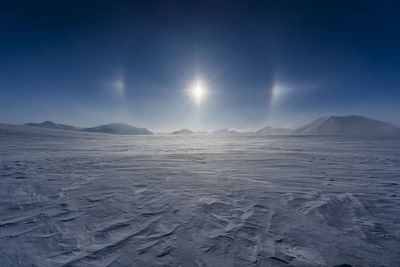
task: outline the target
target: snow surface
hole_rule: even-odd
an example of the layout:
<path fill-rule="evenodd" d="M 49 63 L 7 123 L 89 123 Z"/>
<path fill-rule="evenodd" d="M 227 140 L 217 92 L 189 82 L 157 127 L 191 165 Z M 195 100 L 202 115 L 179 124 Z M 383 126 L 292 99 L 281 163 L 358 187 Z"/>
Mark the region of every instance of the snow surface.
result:
<path fill-rule="evenodd" d="M 220 135 L 178 135 L 124 136 L 50 130 L 0 124 L 0 266 L 276 266 L 332 266 L 346 264 L 357 266 L 398 266 L 400 255 L 400 141 L 395 139 L 307 136 Z"/>

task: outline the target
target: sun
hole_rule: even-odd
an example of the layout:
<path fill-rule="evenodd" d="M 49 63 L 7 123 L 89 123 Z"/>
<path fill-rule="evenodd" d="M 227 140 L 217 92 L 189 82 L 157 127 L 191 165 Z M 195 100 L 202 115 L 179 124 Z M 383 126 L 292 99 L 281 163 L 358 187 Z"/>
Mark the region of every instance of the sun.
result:
<path fill-rule="evenodd" d="M 196 101 L 196 102 L 200 103 L 203 98 L 204 98 L 206 91 L 204 86 L 202 82 L 200 81 L 196 81 L 193 85 L 191 91 L 192 95 Z"/>
<path fill-rule="evenodd" d="M 194 94 L 196 98 L 201 98 L 204 93 L 204 91 L 202 87 L 200 86 L 196 86 L 193 91 Z"/>

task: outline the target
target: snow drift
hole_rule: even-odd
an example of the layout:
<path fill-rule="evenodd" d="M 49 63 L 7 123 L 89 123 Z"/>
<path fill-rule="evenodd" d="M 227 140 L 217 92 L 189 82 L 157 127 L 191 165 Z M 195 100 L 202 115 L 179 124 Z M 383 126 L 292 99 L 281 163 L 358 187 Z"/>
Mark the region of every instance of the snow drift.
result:
<path fill-rule="evenodd" d="M 393 125 L 385 122 L 364 117 L 360 116 L 326 116 L 328 117 L 323 117 L 316 120 L 311 123 L 297 129 L 292 134 L 305 135 L 338 135 L 361 136 L 365 136 L 400 137 L 400 128 Z"/>
<path fill-rule="evenodd" d="M 400 139 L 369 138 L 341 136 L 264 136 L 251 134 L 201 135 L 171 135 L 133 136 L 96 134 L 78 131 L 64 131 L 0 124 L 0 266 L 34 266 L 47 267 L 70 266 L 315 266 L 398 266 L 400 239 L 399 225 L 400 211 Z"/>

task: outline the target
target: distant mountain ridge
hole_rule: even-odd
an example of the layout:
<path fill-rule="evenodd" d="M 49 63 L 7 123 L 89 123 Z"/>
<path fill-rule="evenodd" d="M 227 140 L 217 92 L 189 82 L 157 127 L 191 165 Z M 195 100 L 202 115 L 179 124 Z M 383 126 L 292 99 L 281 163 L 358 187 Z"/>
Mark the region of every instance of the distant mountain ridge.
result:
<path fill-rule="evenodd" d="M 218 134 L 235 134 L 240 133 L 234 130 L 226 129 L 226 128 L 224 129 L 215 130 L 211 133 Z"/>
<path fill-rule="evenodd" d="M 175 131 L 170 134 L 194 134 L 194 132 L 188 129 L 180 129 L 182 130 Z"/>
<path fill-rule="evenodd" d="M 289 134 L 293 131 L 291 129 L 281 128 L 276 128 L 269 126 L 266 127 L 258 131 L 257 132 L 257 133 L 262 134 L 279 135 Z"/>
<path fill-rule="evenodd" d="M 136 127 L 126 124 L 120 123 L 116 123 L 101 125 L 95 127 L 83 128 L 78 128 L 73 126 L 55 123 L 50 121 L 45 121 L 41 123 L 29 123 L 22 125 L 25 126 L 58 130 L 77 131 L 89 132 L 102 133 L 113 134 L 126 135 L 152 135 L 152 132 L 145 128 L 140 128 Z"/>
<path fill-rule="evenodd" d="M 145 128 L 140 128 L 125 124 L 119 123 L 112 123 L 114 124 L 110 124 L 100 125 L 95 127 L 87 128 L 82 129 L 82 131 L 88 132 L 105 133 L 110 134 L 131 135 L 152 135 L 153 133 L 147 129 Z"/>
<path fill-rule="evenodd" d="M 26 126 L 40 128 L 52 129 L 65 130 L 74 131 L 78 131 L 79 129 L 73 126 L 69 125 L 55 123 L 51 121 L 44 121 L 40 123 L 27 123 L 22 126 Z"/>
<path fill-rule="evenodd" d="M 302 135 L 342 135 L 365 136 L 400 136 L 400 127 L 398 127 L 389 123 L 381 121 L 360 116 L 350 115 L 352 116 L 330 116 L 322 117 L 308 124 L 297 129 L 292 132 L 293 134 Z"/>
<path fill-rule="evenodd" d="M 293 130 L 282 128 L 276 128 L 268 126 L 256 132 L 259 134 L 272 135 L 341 135 L 360 136 L 393 137 L 400 137 L 400 127 L 393 125 L 389 123 L 361 116 L 352 115 L 348 116 L 328 116 L 319 118 L 295 130 Z M 24 126 L 48 129 L 70 131 L 90 132 L 111 134 L 128 135 L 152 135 L 152 132 L 145 128 L 140 128 L 126 124 L 120 123 L 115 123 L 86 128 L 80 128 L 69 125 L 61 124 L 50 121 L 45 121 L 40 123 L 27 123 L 22 126 Z M 214 134 L 221 134 L 236 133 L 238 132 L 227 129 L 222 129 L 211 132 Z M 171 133 L 172 134 L 194 134 L 190 129 L 182 129 Z"/>

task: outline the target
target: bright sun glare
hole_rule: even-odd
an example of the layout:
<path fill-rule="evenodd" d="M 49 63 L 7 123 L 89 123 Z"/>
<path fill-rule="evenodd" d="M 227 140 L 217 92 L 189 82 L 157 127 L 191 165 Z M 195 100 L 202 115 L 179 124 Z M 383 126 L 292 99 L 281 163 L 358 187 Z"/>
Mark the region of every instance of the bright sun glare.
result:
<path fill-rule="evenodd" d="M 199 102 L 201 101 L 205 94 L 205 89 L 201 81 L 198 81 L 193 85 L 192 90 L 192 94 L 196 101 Z"/>

